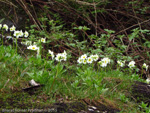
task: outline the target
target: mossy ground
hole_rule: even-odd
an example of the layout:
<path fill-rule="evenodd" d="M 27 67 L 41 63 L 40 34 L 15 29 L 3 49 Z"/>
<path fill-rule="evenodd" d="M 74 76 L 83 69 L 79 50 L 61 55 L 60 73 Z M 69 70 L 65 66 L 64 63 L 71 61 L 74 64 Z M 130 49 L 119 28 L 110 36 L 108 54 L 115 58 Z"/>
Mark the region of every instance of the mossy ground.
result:
<path fill-rule="evenodd" d="M 45 95 L 40 95 L 43 93 L 41 92 L 40 92 L 32 90 L 32 94 L 28 92 L 26 92 L 19 90 L 21 91 L 13 91 L 6 94 L 6 92 L 1 93 L 0 96 L 0 110 L 1 112 L 5 112 L 11 110 L 13 110 L 17 112 L 17 110 L 19 110 L 23 112 L 32 112 L 30 111 L 35 110 L 35 112 L 59 112 L 63 113 L 70 112 L 74 113 L 78 112 L 82 110 L 86 110 L 88 108 L 83 103 L 78 101 L 74 102 L 66 102 L 68 103 L 62 102 L 60 103 L 56 102 L 52 102 L 56 100 L 51 100 L 52 98 Z"/>
<path fill-rule="evenodd" d="M 88 73 L 85 72 L 90 72 L 93 77 L 92 74 L 96 73 L 95 76 L 99 75 L 98 77 L 103 75 L 104 77 L 101 84 L 105 84 L 105 86 L 109 90 L 101 94 L 97 93 L 94 88 L 90 86 L 90 88 L 82 87 L 84 81 L 80 81 L 78 88 L 74 89 L 70 83 L 73 83 L 77 75 L 75 74 L 76 68 L 70 68 L 69 72 L 65 75 L 58 78 L 59 84 L 59 88 L 53 87 L 56 91 L 52 91 L 46 95 L 45 86 L 34 89 L 27 91 L 22 90 L 29 87 L 29 80 L 32 80 L 28 75 L 24 73 L 30 68 L 37 66 L 37 72 L 38 70 L 38 66 L 42 64 L 36 65 L 36 59 L 33 60 L 32 63 L 26 58 L 21 56 L 22 55 L 14 54 L 16 50 L 13 50 L 11 46 L 5 47 L 1 46 L 0 53 L 0 66 L 1 70 L 0 71 L 1 75 L 0 76 L 1 80 L 0 89 L 0 111 L 17 109 L 18 110 L 28 110 L 41 110 L 42 112 L 46 112 L 46 110 L 51 110 L 51 112 L 70 113 L 76 113 L 82 111 L 88 112 L 88 105 L 96 106 L 100 112 L 116 113 L 120 111 L 124 113 L 129 112 L 135 113 L 140 112 L 139 106 L 138 102 L 149 99 L 145 96 L 143 100 L 133 97 L 132 92 L 132 85 L 135 85 L 134 80 L 142 81 L 138 75 L 131 76 L 122 72 L 119 70 L 110 70 L 104 71 L 97 73 L 91 70 L 88 71 L 84 70 L 82 71 L 86 73 L 80 73 L 84 75 L 86 79 Z M 29 64 L 27 68 L 26 64 Z M 55 82 L 54 86 L 57 85 Z M 73 97 L 70 96 L 73 95 Z"/>
<path fill-rule="evenodd" d="M 67 113 L 72 113 L 83 112 L 87 112 L 91 113 L 88 110 L 88 106 L 90 105 L 95 106 L 97 107 L 97 111 L 101 112 L 105 112 L 106 111 L 109 113 L 116 113 L 122 111 L 123 113 L 128 111 L 132 111 L 134 113 L 135 113 L 140 110 L 138 110 L 134 111 L 135 107 L 136 109 L 136 105 L 131 102 L 133 101 L 123 102 L 122 101 L 115 99 L 117 98 L 112 99 L 108 98 L 108 96 L 105 97 L 104 95 L 94 99 L 88 99 L 88 98 L 76 100 L 68 100 L 70 99 L 64 100 L 62 96 L 57 95 L 56 97 L 48 96 L 50 95 L 45 95 L 42 90 L 42 87 L 40 87 L 36 89 L 33 88 L 33 89 L 26 91 L 22 90 L 22 87 L 18 87 L 18 85 L 16 85 L 10 90 L 1 90 L 0 99 L 0 109 L 1 113 L 3 111 L 9 110 L 7 112 L 10 110 L 12 110 L 16 112 L 20 110 L 22 112 L 30 112 L 34 110 L 36 110 L 33 112 L 51 112 L 56 113 L 54 112 Z M 122 108 L 120 108 L 119 104 L 121 104 Z M 129 105 L 131 105 L 130 107 L 129 109 Z M 28 86 L 29 85 L 25 86 L 28 87 Z M 144 98 L 143 96 L 142 100 Z M 145 97 L 146 99 L 148 98 L 146 97 Z"/>

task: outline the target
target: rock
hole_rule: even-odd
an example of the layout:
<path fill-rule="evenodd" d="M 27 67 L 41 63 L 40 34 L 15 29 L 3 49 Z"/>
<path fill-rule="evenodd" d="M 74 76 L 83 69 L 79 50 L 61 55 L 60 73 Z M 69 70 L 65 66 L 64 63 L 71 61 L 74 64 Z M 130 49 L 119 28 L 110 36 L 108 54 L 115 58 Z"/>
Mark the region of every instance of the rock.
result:
<path fill-rule="evenodd" d="M 32 87 L 22 88 L 22 90 L 27 92 L 31 94 L 34 94 L 33 90 L 34 92 L 34 90 L 38 90 L 39 88 L 45 86 L 43 85 L 42 85 L 38 83 L 37 83 L 32 79 L 33 80 L 29 81 L 29 83 L 31 86 Z"/>
<path fill-rule="evenodd" d="M 145 83 L 141 82 L 137 82 L 136 80 L 135 84 L 132 85 L 132 93 L 133 97 L 137 99 L 137 102 L 142 102 L 142 101 L 149 104 L 148 105 L 149 107 L 150 103 L 150 84 Z"/>
<path fill-rule="evenodd" d="M 37 83 L 32 79 L 33 80 L 29 81 L 29 84 L 32 86 L 36 86 L 41 85 Z"/>

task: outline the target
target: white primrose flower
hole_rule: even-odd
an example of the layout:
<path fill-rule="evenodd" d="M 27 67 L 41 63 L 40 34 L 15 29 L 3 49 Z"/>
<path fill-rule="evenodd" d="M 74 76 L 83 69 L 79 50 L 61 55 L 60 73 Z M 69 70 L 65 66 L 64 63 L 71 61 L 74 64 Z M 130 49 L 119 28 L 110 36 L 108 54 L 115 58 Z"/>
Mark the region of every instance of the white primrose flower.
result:
<path fill-rule="evenodd" d="M 147 72 L 148 66 L 145 62 L 142 67 L 146 69 Z"/>
<path fill-rule="evenodd" d="M 31 46 L 27 47 L 27 49 L 34 50 L 38 50 L 40 48 L 35 45 L 29 45 Z"/>
<path fill-rule="evenodd" d="M 14 26 L 10 27 L 10 31 L 15 31 L 16 27 L 13 25 Z"/>
<path fill-rule="evenodd" d="M 147 82 L 149 85 L 150 81 L 150 78 L 147 78 L 146 80 L 146 84 Z"/>
<path fill-rule="evenodd" d="M 0 24 L 0 30 L 2 28 L 2 24 Z"/>
<path fill-rule="evenodd" d="M 30 35 L 29 34 L 26 30 L 24 33 L 24 37 L 26 38 Z"/>
<path fill-rule="evenodd" d="M 87 55 L 85 54 L 81 56 L 81 59 L 86 59 L 87 57 Z"/>
<path fill-rule="evenodd" d="M 31 50 L 32 49 L 32 45 L 30 46 L 28 46 L 27 49 Z"/>
<path fill-rule="evenodd" d="M 107 67 L 107 64 L 103 62 L 101 65 L 101 67 Z"/>
<path fill-rule="evenodd" d="M 8 30 L 8 25 L 4 24 L 3 26 L 3 30 L 4 28 L 7 32 Z"/>
<path fill-rule="evenodd" d="M 78 58 L 77 62 L 80 64 L 84 63 L 83 62 L 83 59 L 79 58 Z"/>
<path fill-rule="evenodd" d="M 101 67 L 107 67 L 107 63 L 103 61 L 99 61 L 98 63 L 99 63 Z"/>
<path fill-rule="evenodd" d="M 96 53 L 96 55 L 91 55 L 90 57 L 94 60 L 92 61 L 97 61 L 99 57 Z"/>
<path fill-rule="evenodd" d="M 110 59 L 106 57 L 107 58 L 102 58 L 104 59 L 100 60 L 106 64 L 110 63 Z"/>
<path fill-rule="evenodd" d="M 87 64 L 87 59 L 83 59 L 83 64 Z"/>
<path fill-rule="evenodd" d="M 128 67 L 131 68 L 135 67 L 135 61 L 131 61 L 130 63 L 129 61 Z"/>
<path fill-rule="evenodd" d="M 67 59 L 67 55 L 64 55 L 62 52 L 62 58 L 65 62 Z"/>
<path fill-rule="evenodd" d="M 41 38 L 41 40 L 39 40 L 43 43 L 46 43 L 46 38 Z"/>
<path fill-rule="evenodd" d="M 93 61 L 94 60 L 90 57 L 87 58 L 87 63 L 91 64 Z"/>
<path fill-rule="evenodd" d="M 24 34 L 21 29 L 19 32 L 19 37 L 23 37 Z"/>
<path fill-rule="evenodd" d="M 54 58 L 54 53 L 50 50 L 48 50 L 48 52 L 51 56 L 53 60 Z"/>
<path fill-rule="evenodd" d="M 123 67 L 125 63 L 125 61 L 117 61 L 117 62 L 121 68 L 122 67 Z"/>
<path fill-rule="evenodd" d="M 18 31 L 14 31 L 13 37 L 14 36 L 17 38 L 21 37 L 20 36 L 20 31 L 16 30 Z"/>
<path fill-rule="evenodd" d="M 59 52 L 56 56 L 55 60 L 59 62 L 63 61 L 62 60 L 62 56 Z"/>

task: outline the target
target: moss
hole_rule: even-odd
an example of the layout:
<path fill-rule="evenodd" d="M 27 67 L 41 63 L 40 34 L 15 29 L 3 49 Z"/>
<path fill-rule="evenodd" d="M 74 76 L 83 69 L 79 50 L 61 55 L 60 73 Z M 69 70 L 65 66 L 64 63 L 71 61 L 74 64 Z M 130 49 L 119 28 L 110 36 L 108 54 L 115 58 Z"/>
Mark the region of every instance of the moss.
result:
<path fill-rule="evenodd" d="M 86 108 L 86 107 L 83 103 L 79 102 L 67 103 L 60 103 L 50 104 L 49 100 L 46 101 L 44 98 L 44 95 L 43 97 L 40 95 L 36 95 L 38 94 L 31 95 L 28 93 L 20 91 L 16 91 L 16 92 L 7 93 L 7 96 L 5 93 L 7 92 L 0 94 L 0 102 L 1 102 L 0 104 L 1 108 L 0 106 L 0 111 L 2 111 L 4 109 L 21 109 L 19 110 L 28 109 L 37 109 L 42 110 L 47 109 L 55 111 L 57 108 L 57 112 L 67 112 L 68 110 L 72 112 L 72 113 L 76 113 L 78 111 L 85 110 Z"/>

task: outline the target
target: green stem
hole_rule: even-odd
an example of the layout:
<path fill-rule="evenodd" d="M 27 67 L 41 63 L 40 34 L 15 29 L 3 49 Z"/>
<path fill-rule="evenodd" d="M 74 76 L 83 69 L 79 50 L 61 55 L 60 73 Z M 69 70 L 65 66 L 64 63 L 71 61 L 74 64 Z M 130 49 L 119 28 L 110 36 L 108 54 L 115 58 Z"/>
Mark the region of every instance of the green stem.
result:
<path fill-rule="evenodd" d="M 85 33 L 83 33 L 83 36 L 85 42 Z"/>
<path fill-rule="evenodd" d="M 16 38 L 12 37 L 13 48 L 14 50 L 14 39 Z"/>
<path fill-rule="evenodd" d="M 45 64 L 44 62 L 45 68 L 46 71 L 47 60 L 45 58 L 44 60 Z"/>
<path fill-rule="evenodd" d="M 41 55 L 42 54 L 41 51 L 42 47 L 42 43 L 40 41 L 40 49 L 39 54 Z"/>
<path fill-rule="evenodd" d="M 17 37 L 16 39 L 16 54 L 17 52 Z"/>
<path fill-rule="evenodd" d="M 41 42 L 40 40 L 40 45 L 38 55 L 39 56 L 41 57 L 41 51 L 42 47 Z"/>
<path fill-rule="evenodd" d="M 94 71 L 94 63 L 92 63 L 92 68 Z"/>
<path fill-rule="evenodd" d="M 141 77 L 142 79 L 143 71 L 143 66 L 142 69 Z"/>
<path fill-rule="evenodd" d="M 40 49 L 41 51 L 40 47 L 38 51 L 37 49 L 37 55 L 36 53 L 37 57 L 37 58 L 41 58 Z"/>
<path fill-rule="evenodd" d="M 102 73 L 102 68 L 103 67 L 100 67 L 101 69 L 100 69 Z"/>
<path fill-rule="evenodd" d="M 130 75 L 132 75 L 133 69 L 132 67 L 130 70 Z"/>
<path fill-rule="evenodd" d="M 2 47 L 3 45 L 3 28 L 2 30 Z"/>
<path fill-rule="evenodd" d="M 58 68 L 60 67 L 57 67 L 57 71 L 53 82 L 51 86 L 49 91 L 51 92 L 52 89 L 56 79 L 58 74 Z"/>
<path fill-rule="evenodd" d="M 99 64 L 97 62 L 97 73 L 99 69 Z"/>
<path fill-rule="evenodd" d="M 120 66 L 121 65 L 117 64 L 117 70 L 120 71 Z"/>

